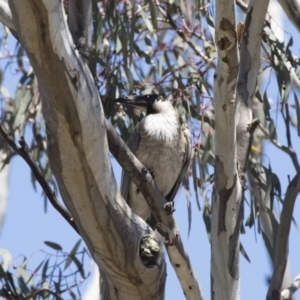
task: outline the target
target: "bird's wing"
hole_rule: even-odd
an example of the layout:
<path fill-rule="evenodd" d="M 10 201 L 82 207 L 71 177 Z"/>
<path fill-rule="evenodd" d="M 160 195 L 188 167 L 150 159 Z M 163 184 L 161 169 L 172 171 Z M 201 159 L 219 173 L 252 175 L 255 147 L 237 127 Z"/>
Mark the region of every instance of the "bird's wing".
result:
<path fill-rule="evenodd" d="M 135 153 L 139 145 L 140 141 L 140 124 L 138 124 L 134 129 L 130 136 L 128 140 L 127 145 L 132 152 Z M 128 201 L 129 188 L 131 180 L 127 173 L 123 170 L 122 169 L 121 184 L 121 193 L 124 199 L 125 199 L 127 203 Z"/>
<path fill-rule="evenodd" d="M 184 144 L 182 146 L 184 149 L 183 166 L 181 171 L 173 187 L 169 193 L 166 197 L 167 202 L 173 201 L 176 195 L 186 173 L 189 165 L 191 153 L 191 148 L 190 133 L 188 128 L 182 128 L 182 139 Z"/>

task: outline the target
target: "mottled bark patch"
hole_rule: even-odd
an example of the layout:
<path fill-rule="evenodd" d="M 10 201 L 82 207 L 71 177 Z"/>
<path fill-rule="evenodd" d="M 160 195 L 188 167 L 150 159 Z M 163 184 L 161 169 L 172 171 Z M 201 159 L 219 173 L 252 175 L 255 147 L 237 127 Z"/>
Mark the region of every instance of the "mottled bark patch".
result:
<path fill-rule="evenodd" d="M 144 265 L 148 267 L 152 267 L 155 265 L 160 265 L 156 262 L 160 257 L 161 252 L 160 251 L 160 247 L 158 242 L 151 234 L 147 234 L 142 237 L 142 239 L 140 245 L 140 254 L 141 260 Z"/>
<path fill-rule="evenodd" d="M 231 43 L 229 39 L 226 37 L 224 37 L 220 39 L 217 43 L 218 46 L 220 50 L 225 50 L 229 48 L 230 48 Z"/>
<path fill-rule="evenodd" d="M 239 82 L 238 80 L 237 91 L 241 98 L 243 103 L 248 106 L 249 93 L 247 87 L 248 78 L 248 74 L 250 71 L 252 67 L 252 61 L 251 56 L 247 48 L 249 40 L 249 31 L 252 20 L 252 14 L 253 8 L 251 8 L 247 14 L 243 36 L 241 46 L 241 51 L 240 51 L 243 63 L 241 64 L 240 69 Z"/>
<path fill-rule="evenodd" d="M 237 200 L 236 204 L 237 214 L 237 218 L 235 227 L 233 232 L 229 239 L 228 251 L 229 255 L 228 262 L 228 269 L 230 274 L 233 278 L 238 279 L 239 277 L 239 256 L 240 240 L 239 242 L 241 224 L 243 217 L 243 204 L 242 195 L 241 198 Z"/>
<path fill-rule="evenodd" d="M 218 230 L 218 234 L 219 234 L 224 231 L 226 231 L 226 227 L 225 223 L 226 217 L 227 203 L 229 199 L 236 184 L 236 175 L 232 187 L 228 188 L 230 189 L 222 188 L 219 192 L 220 202 L 219 207 L 219 211 Z"/>
<path fill-rule="evenodd" d="M 232 35 L 234 41 L 234 45 L 230 45 L 233 43 L 226 37 L 224 37 L 220 39 L 217 43 L 220 50 L 226 50 L 233 47 L 236 43 L 237 37 L 234 24 L 233 24 L 227 19 L 223 18 L 220 23 L 220 24 L 219 28 L 223 31 L 230 33 L 230 35 Z"/>
<path fill-rule="evenodd" d="M 227 175 L 225 174 L 223 162 L 218 158 L 220 157 L 216 156 L 215 165 L 216 187 L 218 195 L 219 193 L 219 198 L 220 204 L 219 202 L 218 223 L 218 234 L 222 233 L 220 232 L 226 231 L 226 224 L 225 226 L 226 215 L 227 203 L 229 199 L 236 184 L 237 177 L 235 174 L 233 185 L 228 189 L 227 190 L 226 186 L 228 179 Z"/>

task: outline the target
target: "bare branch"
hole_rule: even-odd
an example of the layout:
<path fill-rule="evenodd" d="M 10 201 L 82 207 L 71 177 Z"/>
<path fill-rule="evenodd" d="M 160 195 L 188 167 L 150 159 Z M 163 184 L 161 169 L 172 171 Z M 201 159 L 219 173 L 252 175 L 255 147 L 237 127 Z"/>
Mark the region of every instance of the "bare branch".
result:
<path fill-rule="evenodd" d="M 300 4 L 298 0 L 278 0 L 278 1 L 285 12 L 289 20 L 291 20 L 295 27 L 300 31 Z"/>
<path fill-rule="evenodd" d="M 281 110 L 282 116 L 284 120 L 286 128 L 286 132 L 287 142 L 289 148 L 292 148 L 291 134 L 290 129 L 290 119 L 289 108 L 288 103 L 282 103 L 282 108 Z M 285 108 L 286 115 L 284 115 L 284 110 Z"/>
<path fill-rule="evenodd" d="M 17 146 L 12 138 L 11 138 L 2 124 L 0 124 L 0 133 L 3 138 L 13 150 L 17 153 L 23 158 L 30 168 L 36 179 L 39 183 L 46 195 L 50 202 L 53 206 L 73 228 L 77 233 L 79 233 L 76 225 L 73 218 L 69 213 L 63 205 L 59 202 L 54 193 L 48 184 L 43 175 L 38 167 L 32 159 L 28 151 L 26 143 L 22 142 L 21 149 Z"/>
<path fill-rule="evenodd" d="M 167 238 L 165 245 L 170 259 L 184 292 L 186 299 L 194 300 L 192 299 L 204 299 L 197 279 L 194 273 L 190 262 L 189 257 L 184 248 L 175 219 L 173 214 L 167 214 L 164 207 L 166 200 L 158 189 L 152 177 L 147 169 L 140 163 L 117 133 L 111 124 L 106 119 L 107 136 L 110 150 L 122 167 L 130 176 L 144 196 L 156 219 L 163 226 L 159 231 Z M 173 237 L 170 242 L 169 235 L 171 231 Z"/>
<path fill-rule="evenodd" d="M 294 205 L 297 197 L 300 191 L 300 172 L 298 172 L 289 184 L 284 200 L 280 218 L 280 222 L 276 242 L 274 265 L 274 269 L 273 274 L 271 279 L 267 296 L 267 300 L 280 300 L 282 282 L 287 262 L 288 250 L 288 242 L 291 224 L 293 215 Z"/>
<path fill-rule="evenodd" d="M 63 298 L 57 293 L 48 288 L 40 288 L 40 289 L 32 291 L 26 298 L 22 298 L 25 300 L 33 299 L 39 295 L 39 294 L 43 293 L 47 293 L 52 295 L 56 298 L 54 299 L 62 300 Z"/>
<path fill-rule="evenodd" d="M 300 166 L 299 164 L 297 155 L 293 149 L 285 146 L 280 143 L 276 140 L 271 138 L 271 137 L 269 133 L 265 128 L 264 126 L 260 124 L 258 128 L 262 131 L 266 138 L 268 138 L 271 143 L 279 149 L 281 150 L 290 156 L 295 168 L 297 172 L 300 170 Z"/>
<path fill-rule="evenodd" d="M 248 5 L 242 0 L 236 0 L 236 3 L 241 9 L 244 13 L 247 13 Z"/>
<path fill-rule="evenodd" d="M 287 288 L 282 291 L 281 294 L 282 299 L 291 299 L 294 293 L 299 289 L 300 285 L 300 274 L 298 274 L 293 283 Z"/>
<path fill-rule="evenodd" d="M 10 29 L 13 30 L 15 30 L 10 9 L 8 3 L 3 0 L 0 0 L 0 22 L 2 23 Z"/>
<path fill-rule="evenodd" d="M 16 39 L 18 39 L 17 34 L 14 23 L 13 21 L 11 12 L 9 6 L 7 2 L 3 0 L 0 0 L 0 22 L 7 27 L 8 27 L 11 32 Z"/>
<path fill-rule="evenodd" d="M 191 264 L 188 255 L 185 250 L 180 235 L 179 238 L 175 241 L 174 245 L 165 244 L 169 257 L 171 263 L 176 273 L 179 280 L 185 296 L 187 300 L 203 300 L 204 298 Z"/>

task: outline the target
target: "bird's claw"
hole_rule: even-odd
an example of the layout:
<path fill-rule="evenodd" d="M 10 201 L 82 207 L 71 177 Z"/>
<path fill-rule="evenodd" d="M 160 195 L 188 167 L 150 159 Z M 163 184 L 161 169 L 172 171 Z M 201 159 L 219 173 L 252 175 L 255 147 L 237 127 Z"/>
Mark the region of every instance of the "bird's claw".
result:
<path fill-rule="evenodd" d="M 172 214 L 174 211 L 175 213 L 174 202 L 175 201 L 171 201 L 167 202 L 164 206 L 164 210 L 165 210 L 167 215 Z"/>

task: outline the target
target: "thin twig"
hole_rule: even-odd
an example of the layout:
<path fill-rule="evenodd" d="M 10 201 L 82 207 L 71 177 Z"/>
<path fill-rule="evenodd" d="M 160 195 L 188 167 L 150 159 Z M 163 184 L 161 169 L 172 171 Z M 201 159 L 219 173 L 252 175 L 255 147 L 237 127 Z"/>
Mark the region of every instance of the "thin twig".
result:
<path fill-rule="evenodd" d="M 236 0 L 236 3 L 241 9 L 244 13 L 247 13 L 248 6 L 244 1 L 240 0 Z"/>
<path fill-rule="evenodd" d="M 72 226 L 75 231 L 79 234 L 78 230 L 73 218 L 64 206 L 59 202 L 54 193 L 48 184 L 39 168 L 32 159 L 29 153 L 28 147 L 22 136 L 20 142 L 21 147 L 18 147 L 14 141 L 10 136 L 2 124 L 0 124 L 0 133 L 4 139 L 13 150 L 23 158 L 30 168 L 36 179 L 39 183 L 53 207 L 59 212 L 68 223 Z"/>
<path fill-rule="evenodd" d="M 31 295 L 29 295 L 25 298 L 23 298 L 24 300 L 35 299 L 35 297 L 41 293 L 44 293 L 45 292 L 50 294 L 54 296 L 56 300 L 57 299 L 62 300 L 64 299 L 57 293 L 53 291 L 48 288 L 41 288 L 39 289 L 34 291 L 29 294 Z"/>
<path fill-rule="evenodd" d="M 298 274 L 296 278 L 295 278 L 293 283 L 287 288 L 282 291 L 281 294 L 282 299 L 291 299 L 293 294 L 300 288 L 300 274 Z"/>
<path fill-rule="evenodd" d="M 298 172 L 289 184 L 287 190 L 284 200 L 282 209 L 280 217 L 280 222 L 276 239 L 275 251 L 274 262 L 274 269 L 270 283 L 267 298 L 267 300 L 276 299 L 280 299 L 281 288 L 282 282 L 286 267 L 287 262 L 288 250 L 288 246 L 290 230 L 294 208 L 295 202 L 300 191 L 300 172 Z"/>
<path fill-rule="evenodd" d="M 168 10 L 162 7 L 158 1 L 156 1 L 156 6 L 157 6 L 159 10 L 166 19 L 170 25 L 177 33 L 183 40 L 185 42 L 189 45 L 196 54 L 200 57 L 208 64 L 210 64 L 213 60 L 207 56 L 198 48 L 194 45 L 192 41 L 187 38 L 183 31 L 184 30 L 179 29 L 173 19 Z"/>
<path fill-rule="evenodd" d="M 264 133 L 265 137 L 268 138 L 271 143 L 279 149 L 281 150 L 290 156 L 291 159 L 297 172 L 300 171 L 300 166 L 299 164 L 297 155 L 293 149 L 285 146 L 280 143 L 276 140 L 272 138 L 271 137 L 269 133 L 264 127 L 264 126 L 260 124 L 259 126 L 260 130 Z"/>

